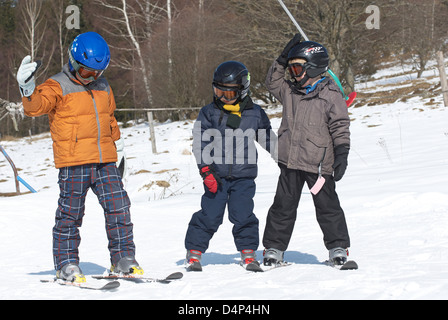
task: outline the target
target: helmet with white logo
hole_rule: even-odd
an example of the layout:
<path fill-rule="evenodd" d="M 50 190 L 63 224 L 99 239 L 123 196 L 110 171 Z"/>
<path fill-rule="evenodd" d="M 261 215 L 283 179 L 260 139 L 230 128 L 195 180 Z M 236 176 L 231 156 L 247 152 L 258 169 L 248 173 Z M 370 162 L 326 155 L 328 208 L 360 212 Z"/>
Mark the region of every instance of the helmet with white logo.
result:
<path fill-rule="evenodd" d="M 312 78 L 316 77 L 328 70 L 329 60 L 328 52 L 324 46 L 316 42 L 310 41 L 304 41 L 295 46 L 289 51 L 288 56 L 288 61 L 295 59 L 303 59 L 307 61 L 303 66 L 309 77 Z"/>

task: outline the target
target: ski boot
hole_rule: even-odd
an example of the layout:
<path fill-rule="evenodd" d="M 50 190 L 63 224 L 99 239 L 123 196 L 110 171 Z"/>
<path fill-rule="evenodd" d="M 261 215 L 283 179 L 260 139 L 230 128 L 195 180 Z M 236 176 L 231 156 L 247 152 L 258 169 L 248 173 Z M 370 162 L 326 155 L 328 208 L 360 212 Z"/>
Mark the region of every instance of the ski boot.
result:
<path fill-rule="evenodd" d="M 240 263 L 246 270 L 256 272 L 263 272 L 263 271 L 260 266 L 260 264 L 256 259 L 256 254 L 254 250 L 248 249 L 246 249 L 241 251 L 241 261 Z"/>
<path fill-rule="evenodd" d="M 116 264 L 111 266 L 110 273 L 113 274 L 120 274 L 134 276 L 140 276 L 144 274 L 143 270 L 139 265 L 135 258 L 130 256 L 126 256 L 126 257 L 121 258 Z"/>
<path fill-rule="evenodd" d="M 333 265 L 338 266 L 344 265 L 347 262 L 348 258 L 348 249 L 345 249 L 341 247 L 335 247 L 337 248 L 330 249 L 329 252 L 329 260 Z"/>
<path fill-rule="evenodd" d="M 202 267 L 200 262 L 202 257 L 202 252 L 197 250 L 187 250 L 186 260 L 187 270 L 188 271 L 202 271 Z"/>
<path fill-rule="evenodd" d="M 65 265 L 60 269 L 56 271 L 56 278 L 59 279 L 69 282 L 83 283 L 87 281 L 84 275 L 78 265 L 70 263 Z"/>
<path fill-rule="evenodd" d="M 266 266 L 272 266 L 279 265 L 285 262 L 283 260 L 284 255 L 284 251 L 279 250 L 274 248 L 269 248 L 264 250 L 263 255 L 263 264 Z"/>

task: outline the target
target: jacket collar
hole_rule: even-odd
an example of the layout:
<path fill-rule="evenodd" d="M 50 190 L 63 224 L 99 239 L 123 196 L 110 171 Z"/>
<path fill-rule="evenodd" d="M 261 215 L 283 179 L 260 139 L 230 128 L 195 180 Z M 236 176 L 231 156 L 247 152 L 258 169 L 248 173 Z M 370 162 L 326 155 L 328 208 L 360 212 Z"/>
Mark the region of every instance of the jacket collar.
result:
<path fill-rule="evenodd" d="M 247 109 L 252 109 L 254 104 L 251 98 L 247 95 L 242 101 L 239 101 L 239 102 L 241 109 L 240 108 L 241 112 L 242 112 Z M 214 106 L 221 110 L 224 110 L 224 108 L 223 108 L 225 104 L 219 100 L 214 97 L 213 100 Z"/>
<path fill-rule="evenodd" d="M 69 66 L 68 64 L 65 64 L 62 69 L 62 71 L 69 79 L 77 84 L 82 85 L 76 78 L 72 72 L 70 71 Z"/>
<path fill-rule="evenodd" d="M 322 77 L 321 79 L 316 82 L 312 85 L 308 85 L 303 89 L 306 89 L 306 94 L 308 94 L 316 89 L 317 85 L 321 82 L 325 80 L 324 79 L 327 77 Z"/>
<path fill-rule="evenodd" d="M 307 86 L 304 88 L 298 88 L 293 82 L 288 80 L 292 93 L 296 93 L 297 94 L 306 96 L 306 98 L 310 98 L 314 96 L 319 94 L 319 93 L 323 88 L 329 84 L 330 80 L 328 77 L 324 77 L 321 79 L 312 86 Z"/>
<path fill-rule="evenodd" d="M 68 64 L 65 64 L 63 67 L 62 72 L 73 82 L 78 85 L 80 85 L 88 89 L 90 84 L 86 85 L 83 84 L 78 80 L 77 79 L 73 72 L 71 72 Z"/>

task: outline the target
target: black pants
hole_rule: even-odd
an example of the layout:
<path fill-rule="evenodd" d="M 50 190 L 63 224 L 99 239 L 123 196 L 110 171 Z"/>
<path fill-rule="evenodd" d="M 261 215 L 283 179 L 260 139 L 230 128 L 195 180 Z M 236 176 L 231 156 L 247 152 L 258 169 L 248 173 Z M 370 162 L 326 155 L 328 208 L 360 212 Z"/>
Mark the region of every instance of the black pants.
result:
<path fill-rule="evenodd" d="M 263 238 L 263 244 L 265 248 L 273 248 L 284 251 L 287 249 L 293 230 L 297 214 L 297 209 L 305 181 L 310 189 L 317 180 L 318 175 L 298 170 L 288 169 L 285 165 L 279 164 L 281 171 L 273 204 L 269 210 Z M 344 213 L 340 205 L 338 197 L 335 188 L 335 183 L 332 176 L 328 175 L 324 175 L 325 181 L 324 185 L 317 195 L 313 195 L 313 199 L 316 211 L 317 220 L 324 236 L 324 243 L 327 249 L 331 249 L 337 247 L 348 248 L 350 245 L 350 241 Z"/>

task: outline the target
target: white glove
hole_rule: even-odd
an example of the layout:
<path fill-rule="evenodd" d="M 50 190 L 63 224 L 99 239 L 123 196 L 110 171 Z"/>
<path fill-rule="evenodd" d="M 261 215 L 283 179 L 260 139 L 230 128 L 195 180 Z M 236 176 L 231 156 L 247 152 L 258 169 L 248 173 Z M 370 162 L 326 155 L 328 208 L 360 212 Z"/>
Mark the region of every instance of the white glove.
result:
<path fill-rule="evenodd" d="M 22 61 L 17 73 L 17 79 L 21 93 L 22 97 L 27 97 L 31 96 L 34 91 L 35 87 L 35 80 L 34 76 L 26 82 L 27 79 L 36 71 L 37 67 L 37 62 L 31 62 L 31 56 L 27 55 Z"/>
<path fill-rule="evenodd" d="M 115 145 L 117 150 L 117 153 L 120 153 L 124 151 L 124 141 L 122 137 L 119 137 L 121 138 L 115 141 Z"/>

